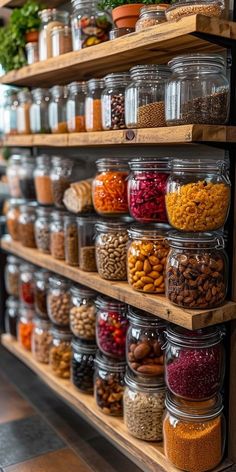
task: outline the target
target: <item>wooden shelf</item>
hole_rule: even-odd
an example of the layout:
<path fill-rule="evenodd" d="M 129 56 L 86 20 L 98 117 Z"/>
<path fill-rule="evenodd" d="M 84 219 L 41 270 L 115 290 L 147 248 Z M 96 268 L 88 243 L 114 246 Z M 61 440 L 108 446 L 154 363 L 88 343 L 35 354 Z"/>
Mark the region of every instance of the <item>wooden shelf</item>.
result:
<path fill-rule="evenodd" d="M 182 309 L 171 304 L 164 295 L 153 295 L 140 293 L 135 291 L 125 282 L 106 281 L 100 277 L 97 273 L 85 272 L 77 268 L 69 266 L 64 262 L 56 260 L 52 256 L 44 254 L 35 249 L 24 248 L 20 243 L 12 241 L 9 236 L 5 236 L 1 241 L 1 248 L 36 265 L 49 270 L 66 277 L 71 280 L 80 283 L 106 295 L 127 303 L 136 307 L 147 311 L 168 321 L 179 325 L 191 330 L 203 328 L 207 326 L 216 324 L 236 319 L 236 303 L 229 301 L 219 308 L 206 310 L 198 310 Z"/>
<path fill-rule="evenodd" d="M 236 40 L 236 23 L 200 15 L 192 15 L 173 22 L 166 22 L 138 33 L 134 33 L 76 52 L 71 52 L 55 58 L 51 58 L 45 61 L 24 67 L 17 71 L 11 71 L 0 79 L 2 83 L 9 84 L 45 87 L 57 84 L 65 84 L 75 80 L 87 79 L 91 77 L 102 76 L 110 72 L 129 69 L 133 65 L 143 63 L 166 63 L 171 57 L 197 50 L 201 52 L 219 52 L 231 42 Z"/>
<path fill-rule="evenodd" d="M 0 8 L 4 7 L 8 8 L 12 8 L 24 6 L 25 0 L 0 0 Z M 62 4 L 66 3 L 66 0 L 47 0 L 43 2 L 43 4 L 45 7 L 46 8 L 51 8 L 56 7 Z"/>

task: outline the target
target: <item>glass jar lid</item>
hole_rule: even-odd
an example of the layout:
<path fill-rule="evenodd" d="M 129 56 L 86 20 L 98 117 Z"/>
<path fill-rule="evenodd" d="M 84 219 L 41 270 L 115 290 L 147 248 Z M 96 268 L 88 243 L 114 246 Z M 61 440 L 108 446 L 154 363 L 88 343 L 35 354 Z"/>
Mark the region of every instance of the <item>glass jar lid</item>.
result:
<path fill-rule="evenodd" d="M 188 159 L 171 159 L 168 164 L 171 171 L 175 173 L 195 173 L 195 174 L 215 172 L 223 174 L 228 171 L 229 166 L 227 162 L 228 161 L 212 159 L 199 158 L 199 159 L 190 160 Z"/>
<path fill-rule="evenodd" d="M 7 256 L 7 263 L 10 264 L 22 264 L 22 260 L 15 256 L 11 255 Z"/>
<path fill-rule="evenodd" d="M 175 396 L 168 391 L 167 390 L 165 404 L 168 411 L 176 417 L 185 421 L 195 422 L 204 421 L 208 421 L 212 420 L 217 417 L 222 413 L 223 409 L 222 396 L 219 394 L 209 400 L 205 401 L 198 402 L 186 401 Z"/>
<path fill-rule="evenodd" d="M 94 298 L 97 294 L 97 292 L 89 288 L 75 285 L 71 287 L 70 292 L 71 290 L 71 295 L 80 298 Z"/>
<path fill-rule="evenodd" d="M 59 276 L 50 276 L 49 279 L 49 284 L 54 288 L 64 288 L 68 289 L 69 287 L 69 281 L 63 277 Z"/>
<path fill-rule="evenodd" d="M 103 89 L 105 85 L 104 79 L 91 79 L 87 82 L 87 86 L 90 91 L 98 89 Z"/>
<path fill-rule="evenodd" d="M 130 217 L 126 217 L 120 218 L 118 222 L 117 220 L 100 221 L 96 223 L 95 227 L 98 232 L 112 232 L 123 231 L 127 230 L 130 225 L 134 220 Z"/>
<path fill-rule="evenodd" d="M 68 85 L 68 90 L 73 94 L 77 94 L 75 93 L 81 92 L 86 93 L 87 89 L 87 83 L 84 81 L 77 82 L 75 81 Z"/>
<path fill-rule="evenodd" d="M 69 21 L 69 12 L 61 10 L 57 10 L 56 8 L 51 8 L 53 9 L 44 9 L 38 12 L 38 15 L 43 23 L 48 23 L 46 22 L 60 20 L 62 21 L 67 22 Z"/>
<path fill-rule="evenodd" d="M 94 354 L 95 356 L 97 349 L 97 345 L 92 342 L 91 343 L 87 341 L 80 340 L 74 337 L 72 341 L 72 346 L 73 350 L 79 353 L 90 354 Z"/>
<path fill-rule="evenodd" d="M 143 6 L 140 11 L 140 18 L 144 16 L 148 13 L 153 13 L 160 14 L 160 18 L 161 17 L 165 18 L 165 11 L 169 6 L 169 4 L 164 4 L 152 4 Z"/>
<path fill-rule="evenodd" d="M 196 53 L 191 54 L 187 54 L 176 57 L 169 61 L 168 65 L 172 71 L 176 70 L 180 67 L 189 66 L 204 66 L 208 67 L 212 66 L 217 67 L 221 69 L 225 69 L 225 61 L 224 57 L 217 54 L 210 54 Z M 190 6 L 194 2 L 189 2 Z M 173 6 L 176 7 L 176 4 Z M 195 2 L 198 3 L 200 2 Z"/>
<path fill-rule="evenodd" d="M 127 305 L 124 303 L 109 297 L 105 296 L 102 296 L 98 295 L 95 301 L 95 305 L 96 305 L 98 309 L 104 309 L 110 311 L 114 310 L 127 311 Z"/>
<path fill-rule="evenodd" d="M 138 171 L 151 170 L 155 170 L 162 173 L 167 172 L 169 173 L 170 171 L 168 163 L 170 158 L 167 157 L 162 159 L 150 157 L 151 158 L 135 158 L 130 161 L 128 163 L 131 170 Z"/>
<path fill-rule="evenodd" d="M 25 204 L 26 204 L 26 200 L 25 199 L 17 198 L 11 198 L 7 201 L 9 202 L 9 206 L 10 208 L 14 207 L 12 208 L 17 208 Z"/>
<path fill-rule="evenodd" d="M 175 325 L 168 325 L 166 333 L 166 337 L 167 341 L 176 346 L 197 349 L 197 348 L 201 349 L 205 347 L 210 347 L 215 345 L 219 343 L 223 339 L 224 331 L 223 327 L 213 326 L 202 329 L 191 331 L 179 326 Z"/>
<path fill-rule="evenodd" d="M 50 156 L 46 154 L 43 154 L 36 157 L 36 162 L 38 167 L 45 166 L 50 166 L 51 162 L 51 156 Z"/>
<path fill-rule="evenodd" d="M 67 86 L 57 85 L 55 86 L 53 86 L 50 90 L 50 92 L 53 98 L 67 98 L 68 93 L 68 89 Z"/>
<path fill-rule="evenodd" d="M 78 223 L 77 222 L 77 217 L 73 215 L 66 213 L 64 217 L 64 221 L 66 225 L 69 224 L 73 223 L 74 224 Z"/>
<path fill-rule="evenodd" d="M 64 217 L 68 214 L 68 212 L 61 210 L 54 210 L 51 214 L 51 220 L 52 222 L 57 221 L 64 221 Z"/>
<path fill-rule="evenodd" d="M 145 77 L 148 81 L 163 79 L 168 78 L 170 75 L 170 71 L 168 66 L 151 64 L 147 64 L 149 65 L 137 65 L 131 68 L 130 71 L 131 79 L 136 79 Z"/>
<path fill-rule="evenodd" d="M 156 327 L 165 328 L 168 324 L 163 320 L 154 315 L 151 314 L 145 311 L 133 307 L 129 305 L 128 308 L 128 318 L 131 323 L 135 325 L 137 325 L 141 327 Z"/>
<path fill-rule="evenodd" d="M 38 217 L 47 218 L 51 217 L 51 215 L 54 209 L 54 207 L 40 207 L 36 209 L 36 214 Z"/>
<path fill-rule="evenodd" d="M 53 156 L 52 159 L 52 166 L 55 167 L 72 167 L 73 165 L 73 161 L 69 159 L 64 159 L 63 157 L 59 156 Z"/>
<path fill-rule="evenodd" d="M 129 229 L 128 230 L 129 237 L 132 239 L 139 239 L 156 240 L 160 239 L 162 240 L 166 238 L 167 238 L 169 230 L 171 229 L 170 225 L 163 223 L 158 223 L 154 224 L 149 224 L 147 229 L 147 225 L 134 225 Z"/>
<path fill-rule="evenodd" d="M 129 167 L 128 163 L 129 159 L 127 158 L 117 158 L 113 157 L 115 158 L 103 158 L 96 161 L 96 165 L 99 172 L 105 172 L 111 170 L 115 170 L 118 172 L 122 172 L 129 171 Z"/>
<path fill-rule="evenodd" d="M 35 88 L 37 89 L 33 89 L 31 92 L 32 95 L 34 100 L 39 100 L 43 98 L 45 98 L 49 99 L 50 97 L 50 91 L 48 89 L 42 88 Z"/>
<path fill-rule="evenodd" d="M 6 303 L 6 307 L 9 308 L 18 309 L 20 303 L 18 298 L 11 296 L 7 298 Z"/>
<path fill-rule="evenodd" d="M 118 359 L 108 357 L 101 353 L 101 351 L 97 350 L 95 361 L 96 366 L 101 369 L 103 369 L 109 372 L 125 372 L 126 368 L 126 361 L 116 360 Z"/>
<path fill-rule="evenodd" d="M 170 231 L 168 235 L 168 242 L 170 247 L 177 248 L 196 249 L 206 250 L 211 248 L 215 249 L 220 250 L 224 249 L 225 245 L 224 238 L 218 233 L 209 233 L 205 232 L 201 233 L 183 233 L 176 231 Z M 186 256 L 186 260 L 187 262 L 187 254 Z"/>
<path fill-rule="evenodd" d="M 71 341 L 73 336 L 71 331 L 67 328 L 57 327 L 53 325 L 52 330 L 51 328 L 51 333 L 54 339 L 55 338 L 63 341 L 67 341 L 69 342 Z"/>
<path fill-rule="evenodd" d="M 116 73 L 111 73 L 105 76 L 104 79 L 105 83 L 105 87 L 113 85 L 117 85 L 121 84 L 125 86 L 130 82 L 130 76 L 129 72 L 118 72 Z"/>
<path fill-rule="evenodd" d="M 88 214 L 81 216 L 77 217 L 77 222 L 79 227 L 88 224 L 94 224 L 96 223 L 98 219 L 98 215 L 94 213 L 95 214 Z"/>
<path fill-rule="evenodd" d="M 166 391 L 166 387 L 163 378 L 157 379 L 159 378 L 155 377 L 145 378 L 134 374 L 129 370 L 131 369 L 127 369 L 124 381 L 125 381 L 125 385 L 131 389 L 133 391 L 146 392 L 146 391 L 152 394 L 157 393 L 161 393 Z"/>
<path fill-rule="evenodd" d="M 10 155 L 9 164 L 13 165 L 11 164 L 15 164 L 20 165 L 21 163 L 21 157 L 23 157 L 19 154 L 13 154 L 11 157 Z"/>

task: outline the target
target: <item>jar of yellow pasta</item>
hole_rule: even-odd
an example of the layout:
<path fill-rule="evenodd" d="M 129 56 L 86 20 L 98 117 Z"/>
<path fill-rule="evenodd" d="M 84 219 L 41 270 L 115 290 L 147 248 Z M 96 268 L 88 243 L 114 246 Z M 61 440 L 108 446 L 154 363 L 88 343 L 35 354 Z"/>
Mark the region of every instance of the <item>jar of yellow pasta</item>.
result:
<path fill-rule="evenodd" d="M 227 219 L 230 205 L 230 182 L 228 174 L 228 168 L 226 162 L 222 160 L 212 159 L 192 159 L 191 161 L 186 159 L 173 159 L 170 163 L 171 173 L 167 183 L 166 197 L 165 198 L 167 214 L 169 222 L 173 227 L 181 231 L 198 232 L 212 231 L 223 227 Z"/>

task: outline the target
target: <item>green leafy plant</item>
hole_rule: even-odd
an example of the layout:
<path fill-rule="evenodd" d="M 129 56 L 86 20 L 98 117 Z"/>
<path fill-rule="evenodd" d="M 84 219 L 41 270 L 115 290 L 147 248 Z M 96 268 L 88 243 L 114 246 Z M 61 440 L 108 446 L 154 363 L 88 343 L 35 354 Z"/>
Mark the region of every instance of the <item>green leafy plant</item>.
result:
<path fill-rule="evenodd" d="M 159 4 L 163 3 L 168 4 L 170 3 L 170 0 L 101 0 L 99 3 L 99 8 L 102 10 L 114 9 L 116 7 L 128 4 L 134 4 L 141 3 L 146 5 L 151 4 Z"/>

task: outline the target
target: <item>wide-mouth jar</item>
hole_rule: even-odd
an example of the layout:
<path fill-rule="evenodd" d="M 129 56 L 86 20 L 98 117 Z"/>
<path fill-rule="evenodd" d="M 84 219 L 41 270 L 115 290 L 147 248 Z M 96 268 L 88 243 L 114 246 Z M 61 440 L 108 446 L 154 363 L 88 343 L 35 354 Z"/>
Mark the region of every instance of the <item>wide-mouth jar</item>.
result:
<path fill-rule="evenodd" d="M 96 316 L 97 308 L 96 310 L 95 300 L 97 293 L 91 289 L 76 285 L 71 287 L 71 298 L 70 321 L 70 328 L 75 337 L 83 340 L 90 341 L 95 341 L 96 320 Z"/>
<path fill-rule="evenodd" d="M 48 105 L 49 107 L 50 94 L 49 90 L 41 88 L 31 90 L 32 98 L 32 103 L 30 109 L 30 128 L 32 133 L 42 134 L 50 132 L 49 120 Z"/>
<path fill-rule="evenodd" d="M 36 313 L 39 318 L 44 320 L 48 320 L 47 301 L 47 294 L 49 282 L 50 273 L 48 271 L 41 269 L 35 273 L 34 278 L 35 282 L 34 287 L 34 293 L 35 309 Z"/>
<path fill-rule="evenodd" d="M 34 358 L 39 362 L 45 364 L 49 364 L 49 354 L 52 342 L 51 325 L 50 321 L 36 318 L 34 321 L 34 326 L 32 334 L 32 353 Z"/>
<path fill-rule="evenodd" d="M 183 17 L 196 14 L 200 14 L 211 17 L 220 17 L 225 9 L 225 4 L 224 0 L 176 0 L 175 3 L 168 7 L 165 13 L 167 21 L 177 20 Z"/>
<path fill-rule="evenodd" d="M 112 26 L 110 15 L 106 11 L 102 11 L 98 4 L 98 0 L 73 0 L 72 5 L 73 11 L 71 20 L 72 32 L 73 50 L 78 51 L 82 49 L 96 45 L 109 40 L 109 32 Z"/>
<path fill-rule="evenodd" d="M 49 287 L 47 293 L 47 309 L 48 315 L 53 324 L 59 327 L 69 327 L 69 317 L 71 306 L 71 301 L 70 286 L 69 281 L 62 277 L 56 276 L 50 276 L 49 279 Z"/>
<path fill-rule="evenodd" d="M 34 317 L 34 311 L 32 308 L 24 306 L 21 305 L 19 311 L 19 319 L 17 327 L 17 339 L 20 345 L 20 346 L 29 351 L 31 351 L 32 331 L 33 333 L 34 323 L 33 319 Z"/>
<path fill-rule="evenodd" d="M 75 386 L 81 391 L 85 393 L 93 393 L 94 387 L 94 372 L 95 370 L 94 361 L 97 349 L 96 344 L 91 344 L 91 342 L 84 341 L 74 338 L 72 342 L 72 381 Z"/>
<path fill-rule="evenodd" d="M 5 319 L 5 327 L 6 333 L 7 333 L 16 338 L 17 334 L 17 326 L 18 320 L 19 308 L 20 304 L 18 298 L 16 298 L 12 296 L 11 296 L 6 299 Z"/>
<path fill-rule="evenodd" d="M 45 154 L 36 157 L 36 166 L 34 172 L 34 180 L 36 195 L 37 200 L 40 205 L 52 205 L 53 203 L 52 185 L 50 177 L 51 165 L 51 157 Z"/>
<path fill-rule="evenodd" d="M 51 215 L 53 211 L 53 207 L 40 207 L 36 210 L 35 233 L 35 237 L 37 249 L 42 252 L 48 254 L 50 254 L 50 223 Z"/>
<path fill-rule="evenodd" d="M 87 83 L 87 93 L 85 103 L 85 123 L 86 131 L 102 131 L 102 117 L 101 98 L 102 92 L 104 88 L 105 84 L 103 79 L 90 79 Z"/>
<path fill-rule="evenodd" d="M 8 294 L 13 296 L 15 297 L 19 297 L 19 271 L 20 265 L 22 262 L 21 260 L 14 256 L 8 256 L 5 268 L 5 287 Z"/>
<path fill-rule="evenodd" d="M 77 218 L 78 228 L 79 252 L 79 265 L 80 269 L 89 272 L 95 272 L 97 271 L 95 251 L 95 225 L 97 221 L 97 215 L 91 214 L 86 214 L 88 215 L 81 216 Z"/>
<path fill-rule="evenodd" d="M 52 337 L 52 341 L 49 353 L 49 364 L 52 371 L 56 376 L 65 379 L 69 379 L 70 377 L 72 350 L 71 348 L 72 334 L 67 328 L 57 327 L 53 327 L 51 331 Z"/>
<path fill-rule="evenodd" d="M 68 97 L 66 106 L 67 124 L 68 132 L 85 132 L 85 103 L 87 88 L 86 82 L 73 82 L 68 85 Z"/>
<path fill-rule="evenodd" d="M 54 203 L 57 208 L 64 208 L 63 200 L 65 191 L 68 189 L 72 180 L 73 171 L 75 170 L 75 166 L 72 160 L 63 158 L 59 156 L 53 156 L 51 170 L 50 175 L 52 187 L 52 191 L 53 199 Z"/>
<path fill-rule="evenodd" d="M 20 241 L 23 246 L 31 248 L 36 248 L 35 233 L 34 228 L 36 217 L 36 213 L 37 203 L 35 202 L 29 202 L 29 203 L 21 205 L 20 206 L 20 215 L 18 220 L 19 238 Z"/>
<path fill-rule="evenodd" d="M 145 30 L 150 27 L 167 21 L 166 18 L 165 11 L 167 7 L 168 9 L 169 4 L 156 4 L 152 5 L 146 5 L 141 8 L 138 20 L 137 21 L 135 27 L 135 31 L 138 32 Z"/>
<path fill-rule="evenodd" d="M 104 77 L 105 84 L 104 89 L 102 93 L 102 124 L 103 130 L 110 130 L 125 129 L 125 90 L 128 85 L 130 81 L 130 76 L 128 72 L 120 72 L 118 73 L 112 73 Z"/>
<path fill-rule="evenodd" d="M 8 208 L 6 215 L 6 223 L 8 232 L 11 237 L 14 241 L 19 241 L 19 225 L 20 207 L 24 202 L 25 204 L 25 200 L 21 199 L 12 198 L 8 200 L 9 205 Z"/>
<path fill-rule="evenodd" d="M 67 86 L 62 86 L 56 85 L 58 86 L 53 86 L 50 90 L 51 97 L 49 105 L 49 121 L 50 129 L 53 134 L 67 133 L 67 128 L 66 105 L 68 93 L 68 90 Z"/>

